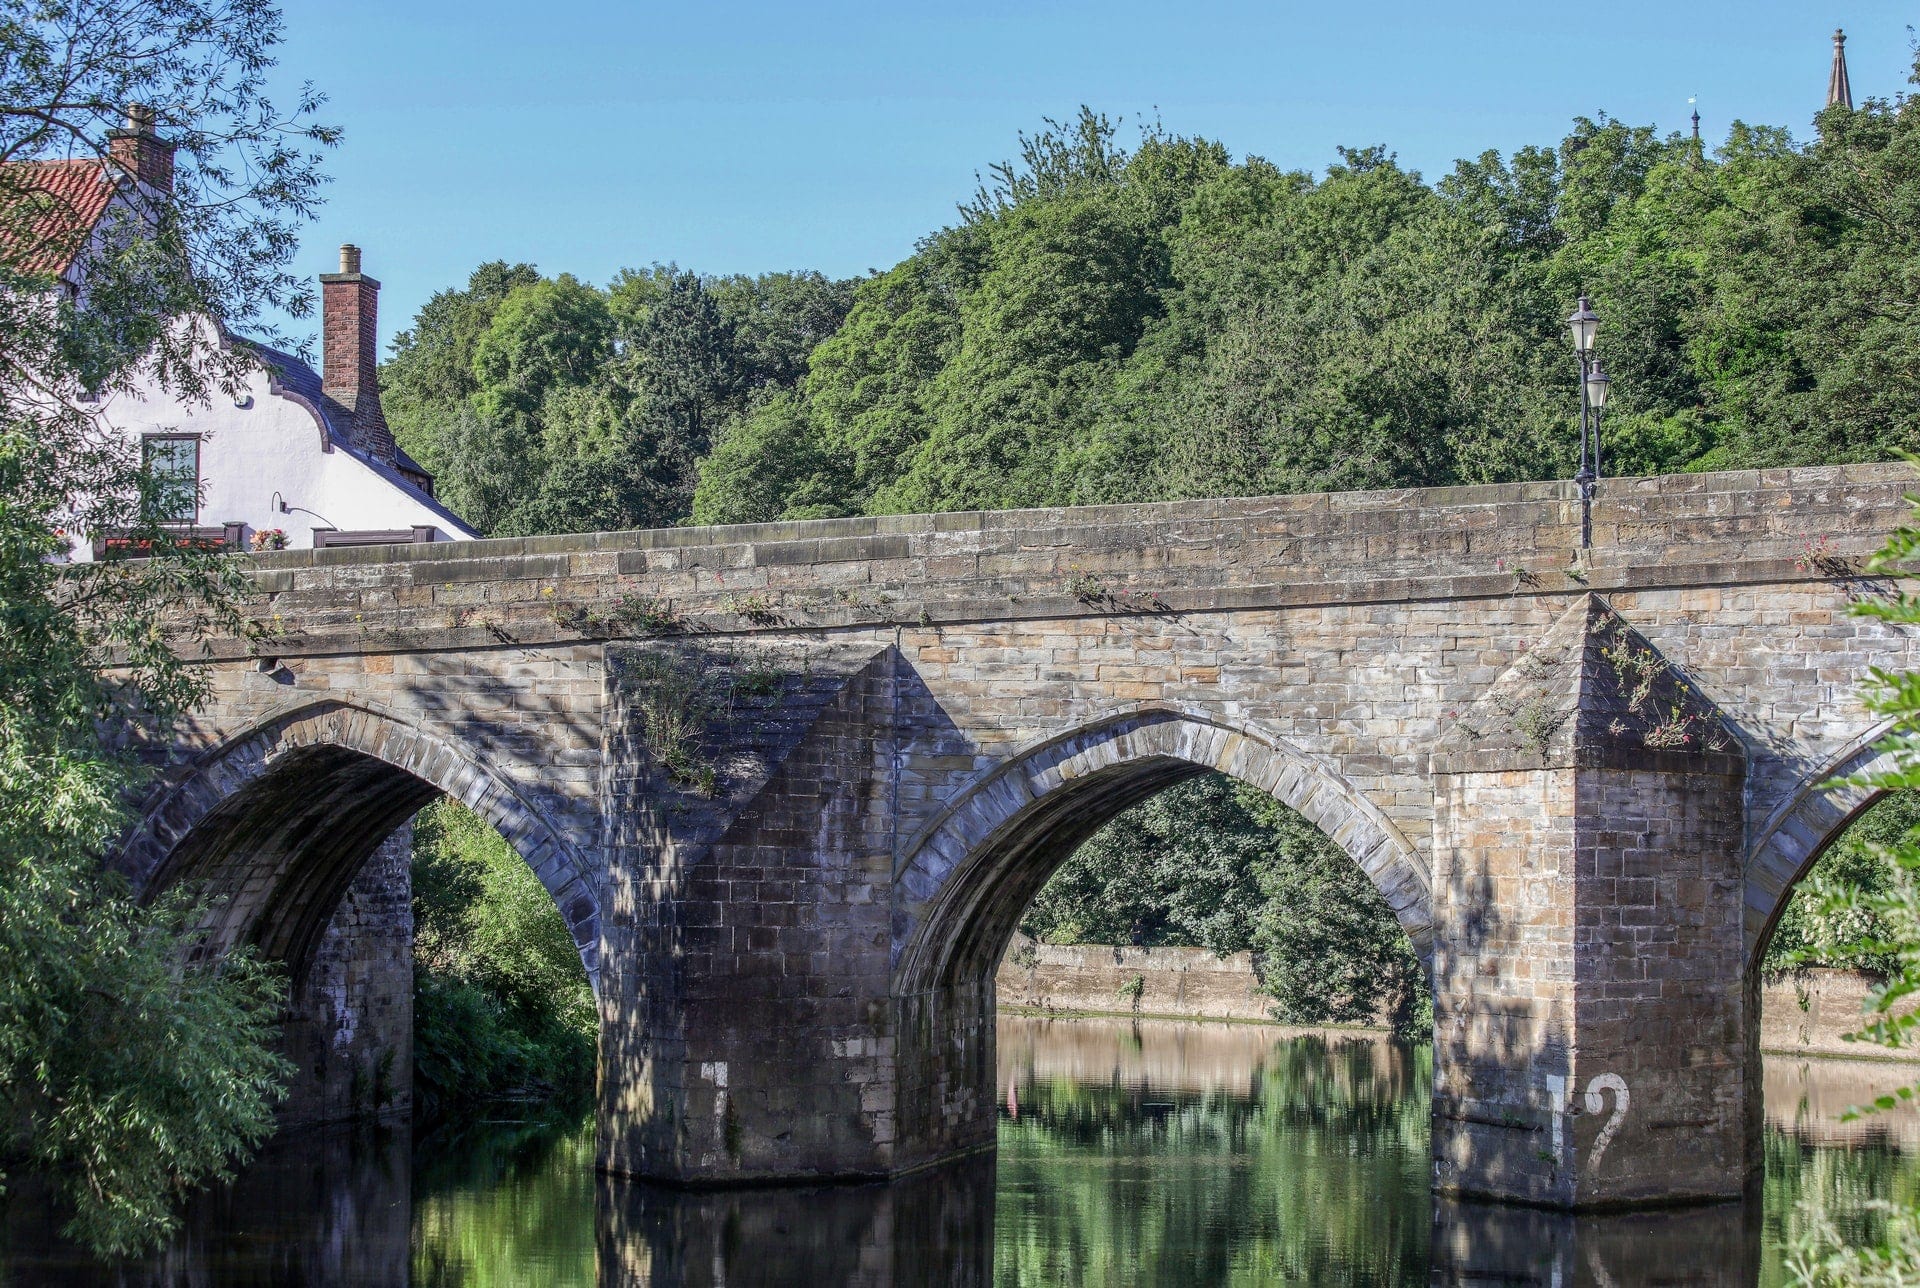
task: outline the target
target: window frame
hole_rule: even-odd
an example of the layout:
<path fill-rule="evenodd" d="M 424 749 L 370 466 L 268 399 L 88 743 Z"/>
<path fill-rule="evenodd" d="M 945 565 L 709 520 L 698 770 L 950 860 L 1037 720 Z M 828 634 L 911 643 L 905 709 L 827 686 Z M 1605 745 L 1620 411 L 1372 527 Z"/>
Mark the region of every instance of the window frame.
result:
<path fill-rule="evenodd" d="M 192 483 L 190 509 L 183 516 L 177 512 L 160 518 L 156 521 L 163 527 L 193 527 L 198 525 L 202 503 L 201 490 L 203 480 L 202 467 L 202 435 L 196 433 L 157 432 L 143 434 L 141 440 L 142 468 L 152 474 L 156 444 L 165 443 L 192 443 Z"/>

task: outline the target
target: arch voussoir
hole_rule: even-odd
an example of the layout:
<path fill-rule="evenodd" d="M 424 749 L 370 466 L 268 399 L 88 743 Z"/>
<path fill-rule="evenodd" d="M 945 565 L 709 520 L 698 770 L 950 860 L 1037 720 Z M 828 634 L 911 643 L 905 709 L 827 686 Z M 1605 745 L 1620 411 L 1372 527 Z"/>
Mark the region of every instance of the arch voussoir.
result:
<path fill-rule="evenodd" d="M 898 991 L 916 994 L 943 982 L 959 941 L 998 895 L 994 853 L 1005 851 L 1014 863 L 1037 851 L 1068 805 L 1083 793 L 1104 792 L 1118 808 L 1188 774 L 1216 770 L 1264 790 L 1308 818 L 1354 859 L 1382 894 L 1423 958 L 1430 954 L 1432 933 L 1430 881 L 1424 859 L 1392 822 L 1327 767 L 1276 738 L 1191 713 L 1153 710 L 1126 714 L 1011 755 L 967 788 L 896 856 L 895 877 L 904 899 L 905 923 L 894 944 Z"/>
<path fill-rule="evenodd" d="M 114 864 L 145 897 L 156 894 L 177 878 L 170 861 L 178 849 L 230 801 L 270 779 L 286 758 L 331 748 L 382 763 L 419 781 L 422 790 L 436 790 L 462 802 L 501 832 L 556 901 L 597 991 L 599 923 L 596 887 L 589 865 L 558 828 L 506 781 L 441 738 L 378 708 L 335 700 L 286 709 L 200 755 L 163 782 L 117 852 Z M 228 908 L 214 915 L 232 927 L 242 905 L 257 905 L 271 893 L 274 874 L 237 873 Z M 398 807 L 406 794 L 385 793 L 391 800 L 378 808 Z M 301 803 L 304 794 L 294 791 L 287 800 Z"/>
<path fill-rule="evenodd" d="M 1895 756 L 1878 748 L 1888 729 L 1884 724 L 1853 739 L 1838 755 L 1801 779 L 1761 827 L 1746 856 L 1743 898 L 1744 934 L 1750 960 L 1759 958 L 1797 883 L 1854 818 L 1883 794 L 1879 790 L 1843 780 L 1875 775 L 1896 768 Z"/>

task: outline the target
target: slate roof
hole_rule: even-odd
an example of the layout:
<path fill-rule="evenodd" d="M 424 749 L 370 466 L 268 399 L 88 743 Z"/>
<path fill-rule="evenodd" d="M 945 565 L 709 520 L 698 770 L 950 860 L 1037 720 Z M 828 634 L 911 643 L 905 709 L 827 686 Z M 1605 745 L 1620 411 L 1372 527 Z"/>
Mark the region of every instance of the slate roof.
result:
<path fill-rule="evenodd" d="M 30 273 L 63 276 L 87 244 L 89 235 L 104 214 L 119 189 L 105 163 L 95 158 L 74 160 L 21 162 L 5 166 L 5 185 L 0 187 L 0 201 L 31 196 L 42 204 L 19 231 L 0 226 L 0 244 L 11 258 L 18 256 L 17 268 Z"/>
<path fill-rule="evenodd" d="M 317 420 L 331 448 L 348 453 L 452 525 L 449 534 L 472 531 L 467 524 L 402 473 L 407 470 L 430 479 L 429 472 L 396 447 L 396 468 L 355 446 L 343 409 L 323 393 L 322 377 L 301 359 L 252 340 L 237 340 L 261 358 L 272 378 L 272 391 L 305 407 Z"/>

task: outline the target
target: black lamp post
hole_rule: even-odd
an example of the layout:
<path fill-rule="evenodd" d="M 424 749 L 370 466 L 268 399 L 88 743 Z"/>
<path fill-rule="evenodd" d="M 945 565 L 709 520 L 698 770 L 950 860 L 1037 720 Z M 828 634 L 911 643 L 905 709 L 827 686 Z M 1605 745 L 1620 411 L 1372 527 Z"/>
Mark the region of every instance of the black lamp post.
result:
<path fill-rule="evenodd" d="M 1580 466 L 1575 481 L 1579 488 L 1582 502 L 1582 524 L 1581 545 L 1584 550 L 1591 545 L 1591 502 L 1600 473 L 1600 424 L 1611 381 L 1593 352 L 1599 321 L 1587 297 L 1582 296 L 1568 322 L 1580 367 Z"/>

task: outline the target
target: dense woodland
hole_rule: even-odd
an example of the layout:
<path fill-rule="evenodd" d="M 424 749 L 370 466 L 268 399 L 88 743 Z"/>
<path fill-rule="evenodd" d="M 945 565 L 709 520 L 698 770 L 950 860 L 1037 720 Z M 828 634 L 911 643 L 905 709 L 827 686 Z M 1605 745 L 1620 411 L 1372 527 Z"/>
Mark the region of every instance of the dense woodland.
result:
<path fill-rule="evenodd" d="M 1599 350 L 1614 379 L 1605 430 L 1608 475 L 1885 459 L 1920 442 L 1920 106 L 1902 100 L 1823 112 L 1804 142 L 1782 128 L 1735 124 L 1716 147 L 1607 118 L 1578 120 L 1558 144 L 1465 159 L 1431 182 L 1381 148 L 1343 149 L 1321 175 L 1287 170 L 1151 123 L 1131 131 L 1091 111 L 1037 131 L 899 265 L 852 282 L 805 272 L 716 278 L 666 265 L 620 273 L 605 289 L 496 261 L 425 306 L 383 370 L 389 416 L 404 447 L 439 473 L 444 498 L 491 534 L 1568 477 L 1575 465 L 1573 361 L 1562 320 L 1583 293 L 1603 318 Z M 1416 1024 L 1424 994 L 1407 942 L 1356 867 L 1295 815 L 1247 790 L 1210 778 L 1173 790 L 1117 819 L 1064 867 L 1030 912 L 1026 928 L 1050 940 L 1253 948 L 1280 1015 L 1301 1020 L 1357 1019 L 1385 1008 Z M 1780 941 L 1811 951 L 1840 940 L 1802 908 Z M 1909 806 L 1887 805 L 1874 817 L 1909 821 Z"/>

